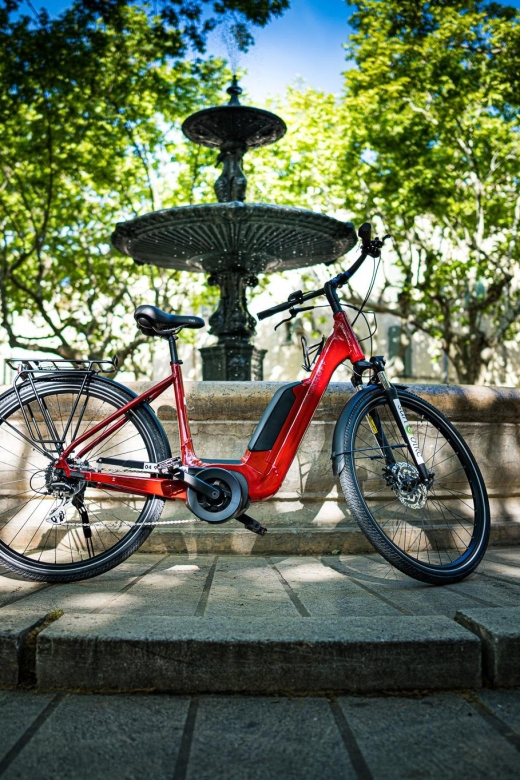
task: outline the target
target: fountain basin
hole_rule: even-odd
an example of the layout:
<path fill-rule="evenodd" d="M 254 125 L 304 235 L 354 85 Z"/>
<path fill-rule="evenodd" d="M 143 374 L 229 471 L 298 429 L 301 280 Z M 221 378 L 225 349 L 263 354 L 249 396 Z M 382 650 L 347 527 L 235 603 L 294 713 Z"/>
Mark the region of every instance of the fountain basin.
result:
<path fill-rule="evenodd" d="M 234 202 L 184 206 L 153 212 L 123 223 L 118 223 L 112 237 L 112 242 L 115 247 L 141 264 L 151 264 L 171 269 L 215 273 L 235 268 L 252 274 L 286 270 L 313 265 L 320 262 L 331 263 L 349 251 L 358 242 L 353 224 L 304 209 L 260 203 Z"/>

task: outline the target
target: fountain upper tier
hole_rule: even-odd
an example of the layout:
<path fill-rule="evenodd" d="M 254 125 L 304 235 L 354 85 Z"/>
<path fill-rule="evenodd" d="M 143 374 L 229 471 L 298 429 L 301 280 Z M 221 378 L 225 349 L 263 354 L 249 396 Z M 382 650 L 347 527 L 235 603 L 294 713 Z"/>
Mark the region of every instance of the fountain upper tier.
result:
<path fill-rule="evenodd" d="M 287 128 L 283 120 L 276 115 L 266 110 L 240 104 L 239 96 L 242 92 L 234 75 L 232 85 L 227 89 L 230 99 L 228 105 L 212 107 L 197 112 L 186 119 L 182 126 L 183 133 L 191 140 L 198 144 L 211 148 L 217 148 L 221 149 L 227 145 L 240 149 L 242 154 L 249 149 L 257 148 L 276 142 L 286 133 Z"/>
<path fill-rule="evenodd" d="M 117 225 L 112 237 L 114 246 L 140 263 L 146 263 L 173 269 L 215 273 L 227 269 L 236 268 L 253 274 L 291 269 L 323 262 L 330 263 L 347 253 L 357 242 L 354 226 L 349 222 L 341 222 L 328 216 L 302 209 L 258 203 L 235 202 L 185 206 L 154 212 Z"/>

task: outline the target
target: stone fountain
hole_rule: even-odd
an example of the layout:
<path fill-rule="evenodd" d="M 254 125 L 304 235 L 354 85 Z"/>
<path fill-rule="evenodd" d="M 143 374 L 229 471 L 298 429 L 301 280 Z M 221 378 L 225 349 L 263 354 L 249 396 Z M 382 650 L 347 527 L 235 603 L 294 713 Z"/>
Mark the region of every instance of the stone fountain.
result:
<path fill-rule="evenodd" d="M 111 239 L 115 247 L 141 264 L 147 263 L 167 268 L 208 273 L 208 284 L 220 287 L 220 298 L 217 310 L 209 317 L 210 333 L 218 337 L 217 345 L 201 349 L 204 380 L 261 380 L 264 351 L 255 348 L 251 342 L 256 330 L 256 321 L 247 309 L 246 288 L 258 284 L 257 274 L 332 262 L 350 250 L 357 241 L 354 226 L 309 210 L 261 203 L 245 203 L 247 181 L 241 165 L 245 152 L 278 141 L 286 132 L 285 122 L 271 112 L 240 104 L 239 97 L 242 91 L 235 78 L 227 91 L 230 96 L 229 104 L 202 110 L 187 118 L 182 127 L 184 134 L 195 143 L 220 150 L 216 162 L 223 165 L 223 170 L 214 187 L 218 203 L 183 206 L 150 213 L 117 225 Z"/>

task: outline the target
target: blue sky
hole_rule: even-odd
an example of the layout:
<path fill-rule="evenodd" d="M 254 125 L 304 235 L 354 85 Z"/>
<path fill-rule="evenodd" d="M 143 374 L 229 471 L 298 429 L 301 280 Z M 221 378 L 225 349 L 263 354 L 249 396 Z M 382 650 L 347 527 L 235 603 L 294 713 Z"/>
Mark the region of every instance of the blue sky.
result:
<path fill-rule="evenodd" d="M 301 77 L 312 87 L 332 92 L 340 92 L 342 84 L 341 72 L 346 68 L 345 54 L 342 47 L 349 34 L 348 18 L 349 8 L 344 0 L 291 0 L 291 7 L 282 17 L 274 20 L 264 28 L 254 31 L 255 45 L 247 55 L 241 56 L 238 66 L 249 71 L 243 81 L 252 99 L 262 101 L 268 95 L 282 92 L 286 86 Z M 225 50 L 220 43 L 221 50 L 224 55 Z M 219 42 L 215 40 L 214 44 L 216 49 Z"/>
<path fill-rule="evenodd" d="M 345 56 L 342 47 L 349 33 L 348 21 L 349 8 L 344 0 L 291 0 L 291 8 L 281 17 L 254 33 L 256 44 L 247 55 L 242 55 L 238 63 L 240 68 L 249 71 L 242 84 L 248 91 L 249 99 L 260 103 L 268 96 L 283 92 L 286 86 L 301 78 L 310 86 L 329 92 L 340 92 L 342 84 L 341 74 L 346 68 Z M 227 56 L 226 47 L 220 32 L 215 32 L 210 41 L 209 53 Z M 55 14 L 70 3 L 63 0 L 33 0 L 35 7 L 43 5 Z M 520 9 L 520 0 L 503 0 L 508 4 Z"/>

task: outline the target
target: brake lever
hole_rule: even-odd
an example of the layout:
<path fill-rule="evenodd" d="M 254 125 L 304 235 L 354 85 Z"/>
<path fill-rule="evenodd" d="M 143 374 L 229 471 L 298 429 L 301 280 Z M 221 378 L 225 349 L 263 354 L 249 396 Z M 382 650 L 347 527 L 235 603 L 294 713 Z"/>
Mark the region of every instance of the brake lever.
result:
<path fill-rule="evenodd" d="M 280 327 L 284 323 L 290 321 L 296 317 L 300 313 L 306 311 L 311 310 L 315 308 L 313 305 L 308 307 L 294 308 L 289 309 L 290 316 L 284 319 L 277 324 L 274 328 L 275 332 L 278 327 Z"/>
<path fill-rule="evenodd" d="M 382 252 L 380 251 L 387 239 L 391 238 L 391 234 L 386 234 L 382 240 L 377 237 L 363 245 L 363 251 L 368 255 L 374 258 L 379 258 Z"/>

